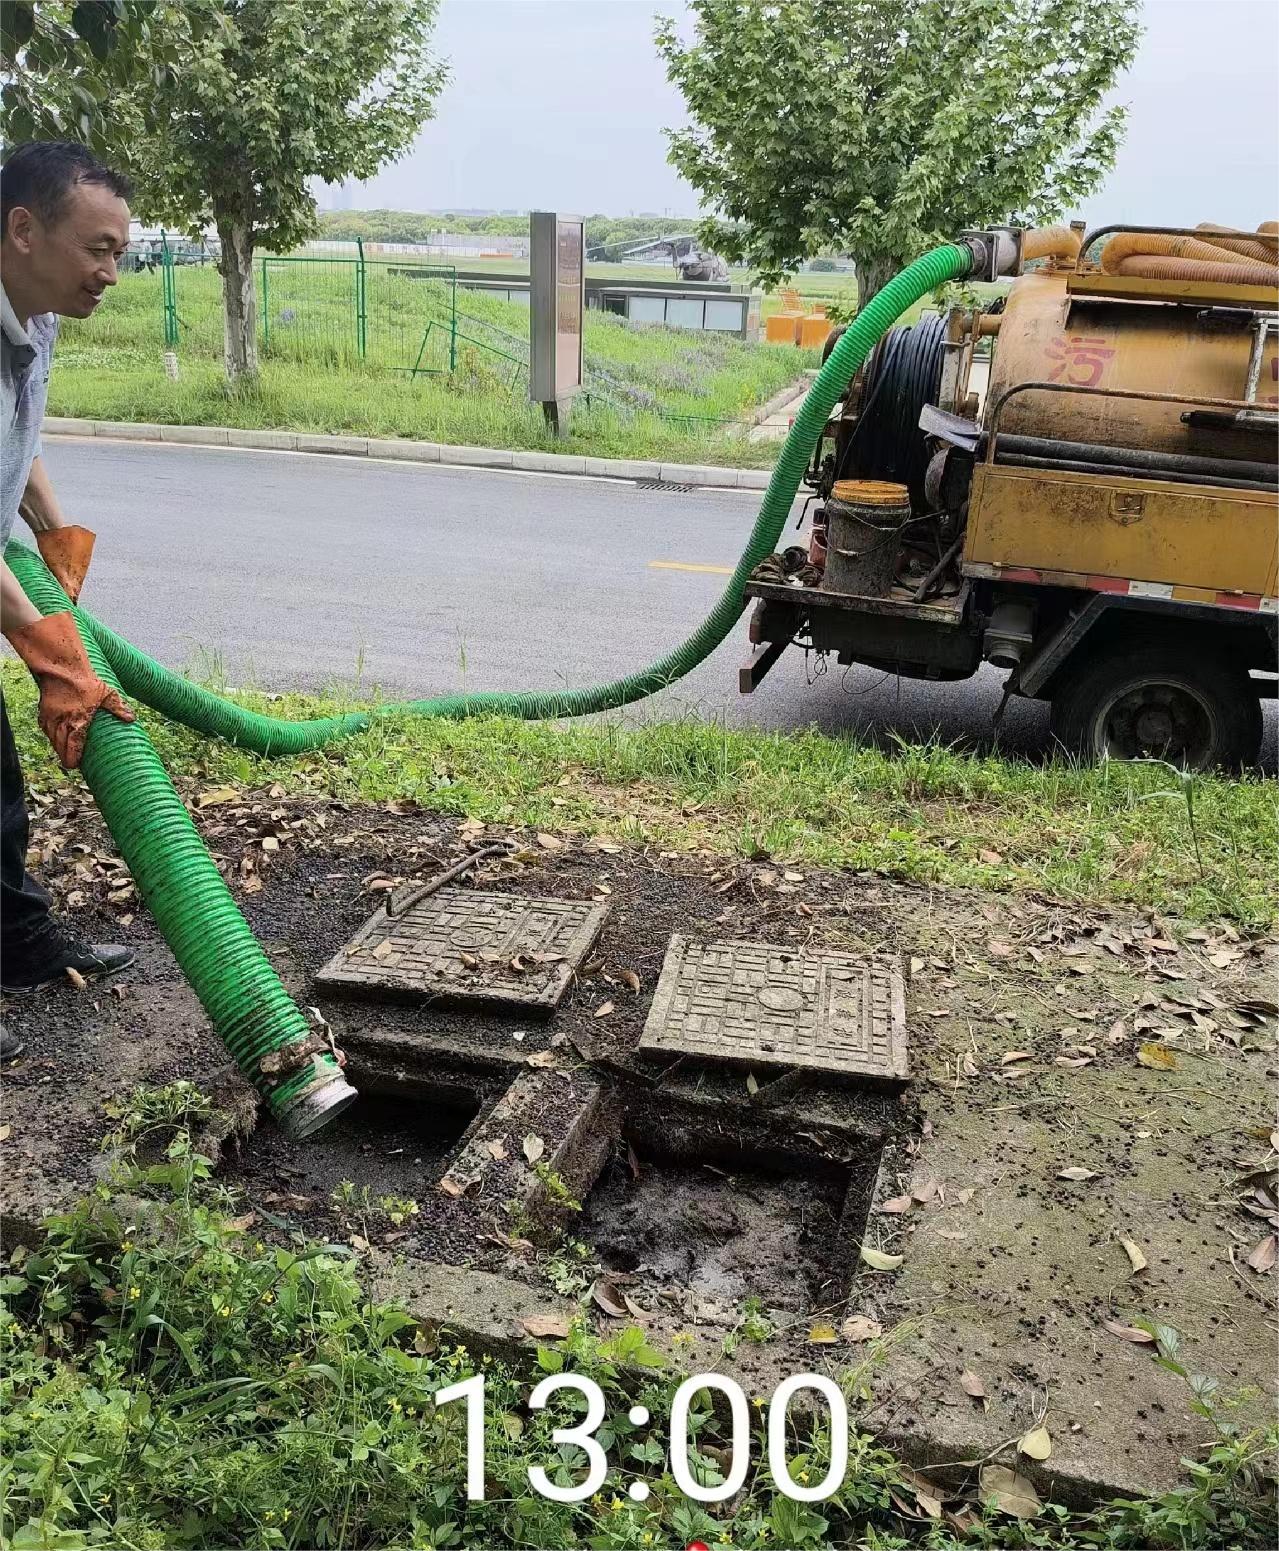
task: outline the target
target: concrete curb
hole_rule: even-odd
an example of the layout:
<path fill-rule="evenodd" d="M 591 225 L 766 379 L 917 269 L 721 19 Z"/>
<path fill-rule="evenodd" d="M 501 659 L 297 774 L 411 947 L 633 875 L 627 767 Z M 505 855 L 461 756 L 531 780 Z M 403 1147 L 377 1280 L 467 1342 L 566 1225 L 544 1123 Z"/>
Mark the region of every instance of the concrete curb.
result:
<path fill-rule="evenodd" d="M 109 422 L 48 416 L 42 430 L 49 435 L 88 436 L 178 444 L 360 456 L 457 466 L 610 478 L 628 481 L 649 480 L 706 488 L 758 490 L 766 489 L 772 474 L 768 469 L 739 469 L 557 454 L 539 451 L 469 447 L 396 439 L 371 439 L 341 435 L 273 430 L 246 430 L 223 427 L 157 425 L 129 422 Z"/>

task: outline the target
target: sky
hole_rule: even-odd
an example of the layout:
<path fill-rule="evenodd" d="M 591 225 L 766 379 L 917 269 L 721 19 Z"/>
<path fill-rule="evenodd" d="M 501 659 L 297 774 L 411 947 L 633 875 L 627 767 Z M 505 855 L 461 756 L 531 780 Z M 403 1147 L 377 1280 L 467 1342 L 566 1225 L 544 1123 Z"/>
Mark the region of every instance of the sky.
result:
<path fill-rule="evenodd" d="M 696 215 L 697 195 L 666 163 L 663 128 L 683 121 L 682 98 L 668 83 L 652 42 L 653 16 L 660 12 L 687 20 L 686 6 L 671 0 L 443 0 L 435 42 L 453 70 L 436 115 L 406 157 L 347 194 L 355 208 L 548 208 L 575 213 Z M 1279 215 L 1279 134 L 1275 80 L 1279 53 L 1279 0 L 1145 0 L 1145 34 L 1133 69 L 1119 82 L 1115 96 L 1131 108 L 1127 137 L 1109 180 L 1081 213 L 1095 220 L 1190 225 L 1207 220 L 1247 228 Z"/>

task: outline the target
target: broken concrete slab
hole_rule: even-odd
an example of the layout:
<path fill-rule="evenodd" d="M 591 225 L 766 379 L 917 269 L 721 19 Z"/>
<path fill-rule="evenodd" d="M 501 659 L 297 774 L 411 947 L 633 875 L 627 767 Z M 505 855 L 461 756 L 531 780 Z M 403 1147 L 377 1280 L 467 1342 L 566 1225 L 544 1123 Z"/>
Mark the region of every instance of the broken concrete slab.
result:
<path fill-rule="evenodd" d="M 615 1097 L 580 1073 L 546 1068 L 520 1073 L 488 1112 L 477 1118 L 438 1185 L 447 1195 L 464 1196 L 478 1190 L 514 1203 L 511 1214 L 516 1221 L 513 1231 L 536 1240 L 559 1232 L 571 1219 L 594 1184 L 620 1132 L 620 1108 Z"/>
<path fill-rule="evenodd" d="M 829 950 L 811 950 L 757 942 L 693 941 L 677 935 L 671 941 L 639 1048 L 643 1054 L 684 1055 L 754 1067 L 796 1068 L 842 1077 L 905 1080 L 908 1075 L 905 1028 L 905 994 L 900 965 Z"/>
<path fill-rule="evenodd" d="M 607 914 L 607 904 L 483 892 L 447 885 L 393 917 L 379 909 L 316 976 L 317 985 L 363 997 L 475 1003 L 508 1007 L 527 1014 L 547 1016 L 556 1008 L 602 927 Z"/>

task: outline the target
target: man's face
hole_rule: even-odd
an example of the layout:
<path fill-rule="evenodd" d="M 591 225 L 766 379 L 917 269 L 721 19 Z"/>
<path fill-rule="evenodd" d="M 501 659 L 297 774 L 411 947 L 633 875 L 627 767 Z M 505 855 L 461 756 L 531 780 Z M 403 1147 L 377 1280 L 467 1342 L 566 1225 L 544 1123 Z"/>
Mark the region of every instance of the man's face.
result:
<path fill-rule="evenodd" d="M 129 209 L 124 201 L 99 184 L 78 183 L 70 190 L 60 213 L 52 223 L 45 223 L 36 212 L 13 209 L 6 234 L 7 260 L 20 263 L 35 309 L 78 318 L 91 316 L 108 288 L 117 282 L 117 264 L 128 245 Z"/>

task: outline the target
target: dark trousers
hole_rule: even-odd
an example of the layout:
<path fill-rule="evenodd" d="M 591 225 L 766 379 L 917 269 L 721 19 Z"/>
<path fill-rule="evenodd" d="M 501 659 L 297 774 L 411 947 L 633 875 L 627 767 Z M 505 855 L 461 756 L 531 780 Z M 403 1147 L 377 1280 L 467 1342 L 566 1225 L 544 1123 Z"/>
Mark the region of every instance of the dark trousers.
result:
<path fill-rule="evenodd" d="M 0 962 L 13 971 L 36 955 L 42 957 L 56 944 L 58 933 L 50 909 L 51 897 L 26 869 L 29 827 L 25 788 L 17 751 L 3 698 L 0 694 Z"/>

